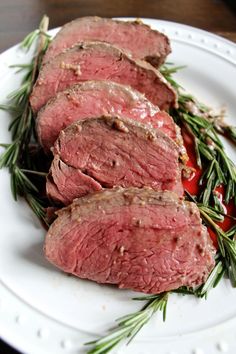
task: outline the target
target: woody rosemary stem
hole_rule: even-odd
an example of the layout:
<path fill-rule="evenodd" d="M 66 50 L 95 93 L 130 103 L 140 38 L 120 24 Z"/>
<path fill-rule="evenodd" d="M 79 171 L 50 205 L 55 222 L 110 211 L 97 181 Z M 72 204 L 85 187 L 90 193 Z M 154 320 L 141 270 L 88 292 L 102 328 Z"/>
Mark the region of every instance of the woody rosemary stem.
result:
<path fill-rule="evenodd" d="M 38 29 L 30 33 L 23 41 L 20 46 L 24 50 L 28 51 L 32 45 L 36 45 L 35 54 L 30 63 L 26 64 L 13 65 L 12 67 L 18 68 L 18 71 L 24 71 L 24 76 L 21 85 L 17 90 L 12 92 L 8 97 L 8 104 L 0 105 L 0 109 L 9 111 L 14 116 L 9 126 L 12 138 L 12 142 L 8 144 L 0 144 L 5 150 L 0 157 L 0 168 L 5 167 L 9 169 L 11 180 L 11 188 L 14 199 L 16 199 L 20 196 L 25 198 L 36 215 L 41 219 L 45 220 L 45 215 L 44 204 L 39 192 L 38 188 L 35 184 L 27 171 L 31 171 L 36 170 L 31 157 L 31 141 L 36 145 L 34 140 L 35 120 L 30 105 L 29 98 L 34 84 L 37 78 L 38 72 L 41 64 L 42 58 L 49 43 L 50 39 L 46 32 L 48 28 L 49 19 L 45 14 L 41 21 Z M 35 171 L 35 175 L 45 178 L 45 175 L 39 174 Z"/>
<path fill-rule="evenodd" d="M 46 33 L 48 29 L 49 23 L 49 17 L 45 15 L 44 15 L 39 26 L 39 35 L 38 44 L 34 61 L 32 77 L 31 86 L 30 92 L 31 92 L 34 84 L 38 75 L 38 70 L 41 65 L 42 58 L 46 49 L 45 47 L 47 47 L 47 40 Z"/>

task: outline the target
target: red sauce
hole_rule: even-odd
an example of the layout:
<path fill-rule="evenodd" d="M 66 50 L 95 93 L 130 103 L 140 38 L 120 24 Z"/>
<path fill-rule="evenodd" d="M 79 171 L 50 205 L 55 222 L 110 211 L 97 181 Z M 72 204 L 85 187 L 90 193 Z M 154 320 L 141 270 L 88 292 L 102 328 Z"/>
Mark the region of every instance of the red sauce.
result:
<path fill-rule="evenodd" d="M 194 169 L 192 176 L 188 179 L 183 179 L 183 183 L 184 187 L 190 194 L 194 195 L 198 195 L 201 191 L 202 186 L 199 186 L 199 181 L 202 174 L 202 170 L 198 167 L 193 139 L 191 137 L 184 129 L 182 132 L 185 147 L 190 160 L 185 164 L 189 167 Z M 224 186 L 220 186 L 215 189 L 218 193 L 218 197 L 222 203 L 226 214 L 234 216 L 234 212 L 235 208 L 232 200 L 228 205 L 223 204 L 224 190 Z M 232 227 L 235 223 L 231 218 L 225 217 L 223 223 L 218 223 L 219 226 L 225 231 Z M 209 233 L 215 245 L 217 244 L 216 238 L 216 234 L 209 228 L 208 229 Z"/>

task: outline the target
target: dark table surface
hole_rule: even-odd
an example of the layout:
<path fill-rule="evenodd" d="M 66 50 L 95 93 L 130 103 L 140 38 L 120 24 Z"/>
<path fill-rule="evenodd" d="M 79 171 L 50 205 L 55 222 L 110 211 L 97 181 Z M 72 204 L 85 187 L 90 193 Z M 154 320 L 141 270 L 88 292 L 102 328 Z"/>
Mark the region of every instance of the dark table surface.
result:
<path fill-rule="evenodd" d="M 0 53 L 20 41 L 28 32 L 37 27 L 40 20 L 43 14 L 47 14 L 50 18 L 50 28 L 60 26 L 73 19 L 81 16 L 94 15 L 109 17 L 129 16 L 134 17 L 145 17 L 154 18 L 178 22 L 186 24 L 210 31 L 236 42 L 236 0 L 230 0 L 225 1 L 215 0 L 114 0 L 116 1 L 108 0 L 0 0 Z M 0 340 L 0 354 L 16 354 L 17 352 Z"/>

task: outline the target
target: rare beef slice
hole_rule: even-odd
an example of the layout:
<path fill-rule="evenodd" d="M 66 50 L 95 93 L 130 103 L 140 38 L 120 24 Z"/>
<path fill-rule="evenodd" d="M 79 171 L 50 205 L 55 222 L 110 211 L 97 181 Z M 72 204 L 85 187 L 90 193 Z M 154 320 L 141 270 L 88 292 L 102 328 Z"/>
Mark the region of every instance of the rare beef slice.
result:
<path fill-rule="evenodd" d="M 36 112 L 51 98 L 55 96 L 57 92 L 61 91 L 77 83 L 90 80 L 106 80 L 128 85 L 141 92 L 154 104 L 158 105 L 160 109 L 165 110 L 177 105 L 175 91 L 160 73 L 149 64 L 144 61 L 132 59 L 127 53 L 107 43 L 99 42 L 83 42 L 63 52 L 42 66 L 37 80 L 34 86 L 30 99 L 30 101 L 33 111 Z"/>
<path fill-rule="evenodd" d="M 140 20 L 134 21 L 122 21 L 98 17 L 93 17 L 82 17 L 68 23 L 61 28 L 51 43 L 46 53 L 43 61 L 44 63 L 50 60 L 63 51 L 81 41 L 89 40 L 96 41 L 105 41 L 114 45 L 131 53 L 134 58 L 148 60 L 153 66 L 160 66 L 165 61 L 166 57 L 171 51 L 169 39 L 164 34 L 152 29 L 147 25 L 143 24 Z"/>
<path fill-rule="evenodd" d="M 92 117 L 97 117 L 109 114 L 123 116 L 151 125 L 159 129 L 165 133 L 170 137 L 181 144 L 181 137 L 178 128 L 171 117 L 166 112 L 162 111 L 156 106 L 146 99 L 144 95 L 128 86 L 109 81 L 87 81 L 76 85 L 59 93 L 46 104 L 39 112 L 37 116 L 37 133 L 39 141 L 46 152 L 49 152 L 60 132 L 62 130 L 75 121 L 81 119 L 88 119 Z"/>
<path fill-rule="evenodd" d="M 47 180 L 46 188 L 48 196 L 57 203 L 68 205 L 76 198 L 102 189 L 117 186 L 128 187 L 133 186 L 138 187 L 149 186 L 156 190 L 174 190 L 179 196 L 183 195 L 183 189 L 178 159 L 179 151 L 177 144 L 161 131 L 129 119 L 119 117 L 103 116 L 101 117 L 77 121 L 61 132 L 53 148 L 54 157 Z"/>
<path fill-rule="evenodd" d="M 206 228 L 202 224 L 197 206 L 193 203 L 184 201 L 178 198 L 175 193 L 166 191 L 158 192 L 148 188 L 139 189 L 135 188 L 122 189 L 105 190 L 76 200 L 69 206 L 58 212 L 58 217 L 51 226 L 46 236 L 44 250 L 48 260 L 65 272 L 73 274 L 81 278 L 88 279 L 101 283 L 114 284 L 122 288 L 153 294 L 176 289 L 182 286 L 195 287 L 204 283 L 215 264 L 214 260 L 215 250 Z"/>

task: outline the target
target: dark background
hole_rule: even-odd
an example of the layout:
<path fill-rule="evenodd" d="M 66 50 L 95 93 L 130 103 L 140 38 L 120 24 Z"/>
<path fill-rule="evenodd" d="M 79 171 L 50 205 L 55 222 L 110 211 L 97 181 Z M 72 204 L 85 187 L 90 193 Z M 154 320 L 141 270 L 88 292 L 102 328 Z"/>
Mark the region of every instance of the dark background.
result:
<path fill-rule="evenodd" d="M 58 27 L 71 20 L 78 17 L 90 15 L 109 17 L 129 16 L 134 17 L 145 17 L 154 18 L 178 22 L 204 29 L 225 37 L 236 42 L 236 0 L 228 0 L 226 1 L 218 0 L 118 0 L 0 0 L 0 52 L 1 52 L 20 41 L 28 33 L 37 27 L 44 13 L 50 17 L 50 28 Z M 16 354 L 17 352 L 6 345 L 0 339 L 0 354 Z"/>

